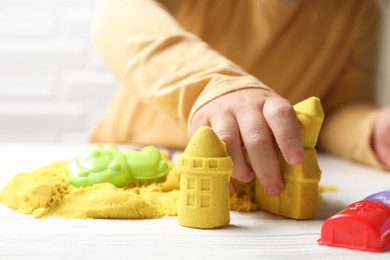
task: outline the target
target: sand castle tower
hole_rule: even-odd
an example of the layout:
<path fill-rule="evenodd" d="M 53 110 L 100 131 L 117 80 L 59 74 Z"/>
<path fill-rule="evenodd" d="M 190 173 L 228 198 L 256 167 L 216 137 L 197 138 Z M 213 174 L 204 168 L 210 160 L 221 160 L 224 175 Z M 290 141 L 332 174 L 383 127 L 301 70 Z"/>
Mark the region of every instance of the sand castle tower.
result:
<path fill-rule="evenodd" d="M 269 196 L 263 190 L 259 182 L 256 180 L 256 201 L 261 209 L 276 214 L 295 219 L 309 219 L 313 217 L 318 206 L 318 189 L 321 173 L 318 163 L 317 153 L 315 147 L 324 117 L 323 110 L 319 99 L 315 97 L 311 97 L 295 105 L 294 106 L 301 130 L 304 146 L 304 160 L 301 164 L 293 166 L 287 164 L 279 150 L 276 151 L 278 156 L 281 171 L 284 183 L 284 189 L 278 196 Z"/>
<path fill-rule="evenodd" d="M 188 144 L 183 154 L 179 157 L 177 165 L 181 175 L 180 180 L 180 192 L 178 212 L 177 218 L 180 225 L 197 228 L 213 228 L 228 225 L 230 222 L 230 210 L 228 184 L 232 170 L 232 161 L 227 153 L 225 145 L 218 137 L 211 128 L 203 126 L 199 128 Z"/>

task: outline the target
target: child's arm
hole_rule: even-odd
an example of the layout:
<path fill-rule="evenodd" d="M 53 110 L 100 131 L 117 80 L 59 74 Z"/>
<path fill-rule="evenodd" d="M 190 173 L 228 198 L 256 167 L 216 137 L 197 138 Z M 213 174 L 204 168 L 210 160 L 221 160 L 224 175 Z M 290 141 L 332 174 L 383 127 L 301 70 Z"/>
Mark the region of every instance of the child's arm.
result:
<path fill-rule="evenodd" d="M 191 118 L 191 112 L 196 110 L 205 103 L 219 96 L 237 89 L 251 87 L 264 88 L 269 89 L 263 83 L 214 50 L 198 36 L 185 30 L 169 12 L 158 1 L 144 0 L 103 0 L 99 2 L 92 29 L 93 38 L 96 48 L 106 65 L 113 73 L 123 86 L 145 103 L 165 113 L 182 127 L 187 128 L 188 119 Z"/>
<path fill-rule="evenodd" d="M 379 112 L 375 105 L 375 91 L 378 80 L 377 72 L 378 56 L 378 47 L 380 36 L 379 24 L 380 20 L 380 10 L 376 1 L 364 1 L 356 5 L 356 19 L 350 26 L 350 32 L 349 39 L 351 46 L 348 58 L 333 83 L 322 97 L 321 101 L 325 111 L 325 120 L 319 138 L 319 143 L 320 147 L 327 151 L 355 161 L 377 167 L 384 167 L 379 161 L 377 156 L 372 148 L 372 140 L 375 123 Z"/>

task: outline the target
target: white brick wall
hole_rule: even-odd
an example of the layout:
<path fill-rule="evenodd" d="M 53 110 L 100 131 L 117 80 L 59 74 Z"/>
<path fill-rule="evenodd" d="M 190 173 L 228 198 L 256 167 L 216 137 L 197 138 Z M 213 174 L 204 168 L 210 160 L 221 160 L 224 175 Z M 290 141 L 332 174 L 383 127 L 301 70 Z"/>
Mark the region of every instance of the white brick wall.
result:
<path fill-rule="evenodd" d="M 0 142 L 68 142 L 87 141 L 89 133 L 103 112 L 106 105 L 117 84 L 112 75 L 106 71 L 90 42 L 89 33 L 90 22 L 97 0 L 0 0 Z M 389 103 L 390 97 L 389 87 L 390 81 L 389 63 L 390 59 L 388 50 L 384 64 L 381 91 L 385 95 L 379 95 L 381 103 Z M 386 13 L 390 13 L 389 5 Z M 390 42 L 389 36 L 386 43 Z"/>
<path fill-rule="evenodd" d="M 0 142 L 71 142 L 86 141 L 91 130 L 102 114 L 117 84 L 113 76 L 105 69 L 90 42 L 89 29 L 91 20 L 97 0 L 0 0 Z"/>

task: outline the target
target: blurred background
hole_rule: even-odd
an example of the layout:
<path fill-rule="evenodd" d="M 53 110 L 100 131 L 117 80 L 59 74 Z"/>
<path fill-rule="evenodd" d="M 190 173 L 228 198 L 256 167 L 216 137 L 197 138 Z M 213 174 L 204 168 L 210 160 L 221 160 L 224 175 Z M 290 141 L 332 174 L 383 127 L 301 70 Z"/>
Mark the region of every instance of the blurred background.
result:
<path fill-rule="evenodd" d="M 90 132 L 100 117 L 117 85 L 115 79 L 105 68 L 91 44 L 89 30 L 95 6 L 98 0 L 0 0 L 0 142 L 86 142 Z M 381 74 L 378 81 L 378 104 L 390 104 L 390 33 L 387 33 L 383 40 L 383 50 L 381 54 Z M 384 31 L 390 32 L 390 19 L 386 16 Z M 390 13 L 390 5 L 382 2 L 385 15 Z"/>
<path fill-rule="evenodd" d="M 95 51 L 91 43 L 89 30 L 94 10 L 97 0 L 0 0 L 0 142 L 86 142 L 89 133 L 103 112 L 109 99 L 117 85 L 115 79 L 105 68 Z"/>

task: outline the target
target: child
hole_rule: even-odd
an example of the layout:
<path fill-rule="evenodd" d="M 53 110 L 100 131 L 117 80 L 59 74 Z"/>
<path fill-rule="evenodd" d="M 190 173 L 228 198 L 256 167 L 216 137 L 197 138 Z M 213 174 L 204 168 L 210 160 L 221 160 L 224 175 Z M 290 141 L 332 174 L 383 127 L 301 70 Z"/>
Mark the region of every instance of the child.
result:
<path fill-rule="evenodd" d="M 376 73 L 379 32 L 379 8 L 376 0 L 290 0 L 250 0 L 246 1 L 226 0 L 201 1 L 197 0 L 102 0 L 98 7 L 93 29 L 93 37 L 98 51 L 109 69 L 115 74 L 121 85 L 104 117 L 93 134 L 92 142 L 105 142 L 163 145 L 174 148 L 184 148 L 190 135 L 201 125 L 210 125 L 225 143 L 234 163 L 233 177 L 240 181 L 248 182 L 256 175 L 269 195 L 279 194 L 283 186 L 274 150 L 274 138 L 287 162 L 293 165 L 303 161 L 303 147 L 298 124 L 291 105 L 311 96 L 320 97 L 326 114 L 325 121 L 319 139 L 321 149 L 373 166 L 390 169 L 390 107 L 384 108 L 380 111 L 374 107 L 374 92 Z M 252 168 L 247 163 L 245 151 L 252 163 Z"/>

